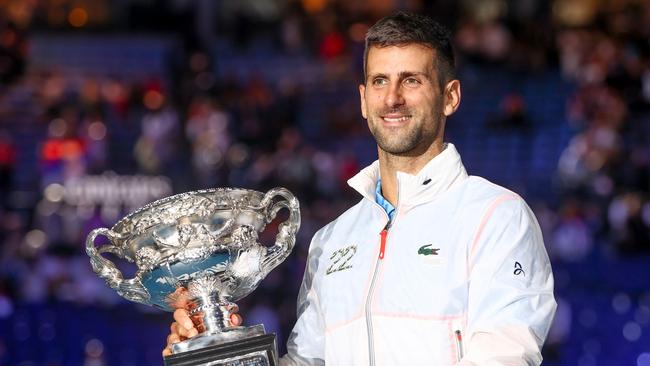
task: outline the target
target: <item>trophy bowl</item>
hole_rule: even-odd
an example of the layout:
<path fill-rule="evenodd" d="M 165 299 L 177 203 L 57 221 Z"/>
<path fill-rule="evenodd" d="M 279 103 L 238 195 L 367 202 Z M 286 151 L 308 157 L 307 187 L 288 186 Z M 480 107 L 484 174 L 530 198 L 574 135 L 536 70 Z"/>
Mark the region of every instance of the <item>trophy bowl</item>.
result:
<path fill-rule="evenodd" d="M 299 201 L 285 188 L 273 188 L 266 193 L 238 188 L 216 188 L 184 193 L 164 198 L 149 204 L 124 217 L 111 228 L 94 229 L 87 237 L 86 248 L 94 272 L 121 296 L 131 301 L 154 306 L 169 312 L 184 306 L 193 315 L 202 315 L 205 330 L 198 337 L 173 345 L 174 354 L 234 340 L 264 334 L 263 326 L 244 327 L 234 326 L 230 323 L 230 314 L 235 302 L 252 292 L 272 269 L 286 259 L 295 244 L 296 233 L 300 225 Z M 283 207 L 289 210 L 288 219 L 280 223 L 274 245 L 264 246 L 258 242 L 258 235 Z M 136 273 L 132 279 L 124 279 L 120 270 L 102 253 L 109 253 L 136 264 Z M 99 235 L 107 237 L 110 243 L 98 246 L 94 242 Z"/>

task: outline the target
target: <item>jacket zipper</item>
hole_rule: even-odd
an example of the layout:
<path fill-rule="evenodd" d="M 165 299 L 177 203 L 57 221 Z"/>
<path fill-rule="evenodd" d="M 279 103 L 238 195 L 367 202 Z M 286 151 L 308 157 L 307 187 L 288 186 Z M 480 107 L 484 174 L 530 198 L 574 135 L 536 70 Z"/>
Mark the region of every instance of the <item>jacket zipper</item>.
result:
<path fill-rule="evenodd" d="M 380 245 L 379 259 L 383 259 L 384 257 L 386 242 L 387 230 L 385 227 L 380 233 L 381 242 Z"/>
<path fill-rule="evenodd" d="M 464 355 L 463 345 L 462 334 L 460 330 L 455 330 L 455 335 L 454 337 L 456 342 L 457 356 L 457 361 L 460 362 Z"/>
<path fill-rule="evenodd" d="M 386 239 L 390 223 L 390 221 L 380 233 L 380 249 L 378 258 L 375 267 L 367 297 L 365 313 L 366 319 L 368 340 L 369 362 L 370 366 L 375 366 L 374 343 L 373 328 L 371 314 L 371 308 L 376 278 L 381 262 L 385 255 Z"/>

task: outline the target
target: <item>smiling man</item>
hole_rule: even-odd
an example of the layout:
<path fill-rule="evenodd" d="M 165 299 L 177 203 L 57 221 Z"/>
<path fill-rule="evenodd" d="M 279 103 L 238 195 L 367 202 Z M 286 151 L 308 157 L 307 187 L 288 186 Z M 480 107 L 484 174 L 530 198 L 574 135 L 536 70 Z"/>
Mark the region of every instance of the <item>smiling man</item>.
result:
<path fill-rule="evenodd" d="M 538 225 L 530 209 L 518 195 L 481 178 L 468 175 L 454 146 L 443 141 L 446 119 L 458 109 L 461 98 L 461 86 L 454 74 L 454 59 L 448 31 L 429 18 L 415 14 L 400 13 L 383 19 L 369 29 L 366 39 L 364 84 L 359 86 L 362 114 L 377 142 L 378 160 L 351 179 L 348 184 L 362 195 L 360 202 L 315 234 L 311 244 L 307 267 L 298 301 L 298 319 L 288 343 L 288 354 L 280 360 L 282 365 L 540 365 L 540 350 L 548 332 L 556 306 L 553 294 L 553 277 Z M 170 342 L 196 334 L 195 328 L 175 326 Z M 176 311 L 176 324 L 192 324 L 184 311 Z"/>

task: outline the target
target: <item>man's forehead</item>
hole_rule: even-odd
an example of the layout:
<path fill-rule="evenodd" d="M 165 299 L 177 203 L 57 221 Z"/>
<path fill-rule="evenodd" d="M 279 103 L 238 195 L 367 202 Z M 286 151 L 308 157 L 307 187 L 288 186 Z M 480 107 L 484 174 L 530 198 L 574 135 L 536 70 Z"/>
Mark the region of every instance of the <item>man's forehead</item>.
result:
<path fill-rule="evenodd" d="M 396 45 L 380 46 L 376 45 L 369 48 L 366 62 L 366 66 L 368 74 L 375 73 L 399 73 L 404 71 L 421 72 L 432 72 L 434 68 L 434 64 L 436 57 L 436 52 L 433 48 L 423 44 L 417 43 L 405 43 Z"/>

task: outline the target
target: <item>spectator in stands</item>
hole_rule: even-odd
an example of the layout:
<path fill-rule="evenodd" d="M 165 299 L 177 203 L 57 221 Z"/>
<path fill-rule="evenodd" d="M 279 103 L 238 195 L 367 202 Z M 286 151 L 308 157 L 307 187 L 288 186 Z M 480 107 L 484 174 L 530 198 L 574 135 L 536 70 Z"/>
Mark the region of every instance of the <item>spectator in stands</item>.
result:
<path fill-rule="evenodd" d="M 518 130 L 524 130 L 530 127 L 531 122 L 527 112 L 525 102 L 522 96 L 516 93 L 512 93 L 505 96 L 500 103 L 498 112 L 488 120 L 488 126 L 495 129 Z"/>
<path fill-rule="evenodd" d="M 196 97 L 190 105 L 188 112 L 188 120 L 186 124 L 185 131 L 192 148 L 192 165 L 196 176 L 202 187 L 211 187 L 228 185 L 226 181 L 218 174 L 225 162 L 226 156 L 231 143 L 230 128 L 230 116 L 217 102 L 208 97 Z"/>
<path fill-rule="evenodd" d="M 0 85 L 7 85 L 12 83 L 17 80 L 22 76 L 25 69 L 26 59 L 27 42 L 23 33 L 15 23 L 7 19 L 0 11 Z"/>
<path fill-rule="evenodd" d="M 8 196 L 11 191 L 14 166 L 16 159 L 16 150 L 7 131 L 0 130 L 0 208 L 5 206 Z"/>
<path fill-rule="evenodd" d="M 647 197 L 644 197 L 642 192 L 622 192 L 613 199 L 608 209 L 608 217 L 611 230 L 611 239 L 618 250 L 627 254 L 636 254 L 650 251 L 650 217 L 650 202 Z"/>
<path fill-rule="evenodd" d="M 145 85 L 142 102 L 146 110 L 141 120 L 141 134 L 135 147 L 134 155 L 142 170 L 149 173 L 169 172 L 171 163 L 176 161 L 178 150 L 178 137 L 180 130 L 180 123 L 178 113 L 174 104 L 165 93 L 159 80 L 155 80 Z"/>

